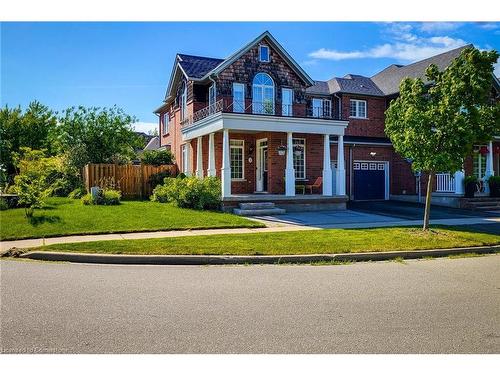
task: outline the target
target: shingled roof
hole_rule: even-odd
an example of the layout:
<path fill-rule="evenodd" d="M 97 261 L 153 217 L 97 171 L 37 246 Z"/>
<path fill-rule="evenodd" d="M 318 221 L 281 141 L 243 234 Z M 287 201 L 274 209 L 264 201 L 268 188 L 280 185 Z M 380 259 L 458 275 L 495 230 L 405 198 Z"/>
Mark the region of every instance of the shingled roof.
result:
<path fill-rule="evenodd" d="M 453 59 L 459 56 L 462 50 L 473 45 L 469 44 L 432 57 L 407 65 L 391 65 L 375 75 L 371 77 L 371 79 L 385 95 L 391 95 L 399 92 L 399 86 L 402 80 L 407 77 L 412 78 L 421 78 L 425 81 L 425 71 L 429 65 L 434 64 L 442 71 L 450 65 Z"/>
<path fill-rule="evenodd" d="M 306 92 L 310 94 L 325 95 L 330 95 L 336 93 L 343 93 L 376 96 L 384 96 L 384 94 L 374 83 L 370 78 L 359 75 L 349 74 L 341 78 L 336 77 L 328 81 L 315 81 L 314 85 L 308 88 Z"/>
<path fill-rule="evenodd" d="M 197 79 L 201 78 L 211 71 L 219 65 L 225 60 L 223 59 L 206 57 L 189 55 L 183 54 L 178 54 L 178 60 L 180 65 L 182 69 L 185 73 L 190 79 Z"/>

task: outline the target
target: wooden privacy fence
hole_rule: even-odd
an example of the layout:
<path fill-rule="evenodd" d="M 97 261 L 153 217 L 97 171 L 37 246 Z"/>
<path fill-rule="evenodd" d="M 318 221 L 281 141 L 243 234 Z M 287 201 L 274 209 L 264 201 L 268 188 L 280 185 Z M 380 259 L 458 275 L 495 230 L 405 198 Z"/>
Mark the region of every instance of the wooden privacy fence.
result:
<path fill-rule="evenodd" d="M 88 164 L 84 167 L 83 176 L 85 186 L 88 192 L 91 187 L 95 186 L 111 188 L 121 191 L 123 197 L 130 198 L 139 198 L 148 197 L 152 192 L 152 187 L 149 181 L 150 176 L 157 173 L 165 171 L 170 171 L 171 176 L 176 176 L 177 171 L 175 165 L 162 165 L 158 166 L 144 165 L 92 164 Z"/>

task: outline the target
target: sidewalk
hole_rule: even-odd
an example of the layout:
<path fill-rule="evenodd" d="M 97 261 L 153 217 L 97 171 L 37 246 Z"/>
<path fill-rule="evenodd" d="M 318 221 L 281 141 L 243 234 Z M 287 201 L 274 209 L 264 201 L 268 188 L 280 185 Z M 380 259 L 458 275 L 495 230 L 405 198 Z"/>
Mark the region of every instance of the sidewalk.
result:
<path fill-rule="evenodd" d="M 0 241 L 0 251 L 8 250 L 13 247 L 20 248 L 27 248 L 53 244 L 115 240 L 145 239 L 150 238 L 161 238 L 191 236 L 226 234 L 238 234 L 280 232 L 304 230 L 369 228 L 401 226 L 418 226 L 422 225 L 422 220 L 413 220 L 383 221 L 355 223 L 344 223 L 313 225 L 303 225 L 272 221 L 261 218 L 256 220 L 262 222 L 268 226 L 265 228 L 245 228 L 223 229 L 192 230 L 174 231 L 166 231 L 106 234 L 80 235 L 47 238 L 6 241 Z M 437 220 L 431 220 L 431 225 L 463 225 L 500 223 L 500 217 L 474 217 L 470 218 L 445 219 Z"/>

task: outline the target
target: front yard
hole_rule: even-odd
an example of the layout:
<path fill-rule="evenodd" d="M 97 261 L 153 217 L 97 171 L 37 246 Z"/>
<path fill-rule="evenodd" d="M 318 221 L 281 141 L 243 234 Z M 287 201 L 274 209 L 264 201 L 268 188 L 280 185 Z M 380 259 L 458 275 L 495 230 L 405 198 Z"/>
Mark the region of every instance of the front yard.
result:
<path fill-rule="evenodd" d="M 201 229 L 216 228 L 262 227 L 262 224 L 235 215 L 208 211 L 199 211 L 179 208 L 170 204 L 145 201 L 122 201 L 122 204 L 115 206 L 84 206 L 81 201 L 67 198 L 49 198 L 44 209 L 36 210 L 33 218 L 29 220 L 25 218 L 23 208 L 0 211 L 0 240 L 7 240 L 61 236 L 66 235 L 129 232 L 164 230 Z"/>
<path fill-rule="evenodd" d="M 465 228 L 436 228 L 426 234 L 419 228 L 400 228 L 352 229 L 338 229 L 307 231 L 243 234 L 209 235 L 156 239 L 105 241 L 55 245 L 40 247 L 35 250 L 80 252 L 111 254 L 161 254 L 224 255 L 275 255 L 298 254 L 325 254 L 357 252 L 368 252 L 398 250 L 415 250 L 492 245 L 500 244 L 500 235 L 470 232 Z"/>

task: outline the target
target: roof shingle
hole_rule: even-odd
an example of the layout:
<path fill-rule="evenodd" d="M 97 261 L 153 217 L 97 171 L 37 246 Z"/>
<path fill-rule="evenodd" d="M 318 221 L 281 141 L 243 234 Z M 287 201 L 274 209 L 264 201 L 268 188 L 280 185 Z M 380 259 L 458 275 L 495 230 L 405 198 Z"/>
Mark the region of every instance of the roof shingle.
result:
<path fill-rule="evenodd" d="M 183 71 L 187 74 L 189 78 L 193 78 L 197 79 L 201 78 L 211 71 L 221 63 L 225 60 L 222 59 L 205 57 L 182 54 L 178 54 L 179 63 Z"/>

